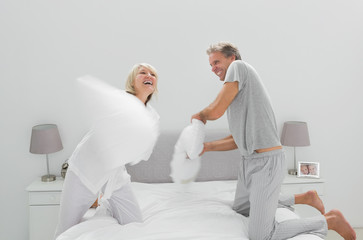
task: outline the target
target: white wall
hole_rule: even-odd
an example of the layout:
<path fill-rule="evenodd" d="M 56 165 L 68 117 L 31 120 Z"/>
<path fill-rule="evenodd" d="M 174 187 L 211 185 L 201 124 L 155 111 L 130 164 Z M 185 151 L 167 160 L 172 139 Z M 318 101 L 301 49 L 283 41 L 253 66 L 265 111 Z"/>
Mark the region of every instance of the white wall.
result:
<path fill-rule="evenodd" d="M 228 40 L 239 46 L 243 58 L 257 69 L 271 94 L 280 132 L 284 121 L 291 120 L 308 121 L 312 146 L 297 149 L 299 160 L 321 162 L 322 176 L 327 180 L 326 209 L 339 208 L 353 225 L 363 227 L 362 182 L 363 157 L 361 153 L 363 129 L 363 98 L 361 94 L 363 73 L 363 27 L 363 1 L 304 0 L 250 1 L 185 0 L 181 1 L 159 0 L 92 1 L 0 0 L 0 139 L 2 171 L 0 177 L 1 202 L 0 207 L 0 239 L 28 239 L 28 221 L 26 185 L 46 172 L 45 157 L 29 153 L 31 126 L 42 123 L 58 123 L 65 150 L 50 155 L 52 173 L 59 174 L 61 165 L 69 156 L 86 129 L 78 119 L 79 115 L 74 106 L 74 82 L 76 78 L 85 74 L 92 74 L 118 87 L 123 87 L 125 78 L 132 65 L 139 62 L 147 62 L 155 66 L 160 74 L 158 99 L 153 104 L 161 116 L 162 129 L 181 129 L 189 122 L 190 116 L 212 101 L 222 85 L 211 72 L 205 50 L 212 43 L 222 40 Z M 219 121 L 208 123 L 208 128 L 228 128 L 224 117 Z M 292 156 L 292 149 L 287 149 L 290 160 Z"/>

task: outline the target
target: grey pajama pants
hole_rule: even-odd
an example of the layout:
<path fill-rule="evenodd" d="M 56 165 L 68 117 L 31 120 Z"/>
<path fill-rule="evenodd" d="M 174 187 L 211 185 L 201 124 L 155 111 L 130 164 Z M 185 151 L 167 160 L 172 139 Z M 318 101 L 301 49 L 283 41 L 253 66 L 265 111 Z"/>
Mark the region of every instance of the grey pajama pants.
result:
<path fill-rule="evenodd" d="M 233 209 L 237 212 L 245 216 L 249 216 L 249 239 L 254 240 L 281 240 L 290 238 L 300 234 L 309 233 L 314 234 L 324 239 L 327 232 L 327 223 L 325 217 L 322 215 L 310 218 L 289 220 L 278 223 L 275 219 L 276 210 L 278 206 L 290 207 L 294 202 L 294 196 L 280 196 L 280 189 L 284 177 L 285 165 L 285 153 L 281 150 L 276 150 L 268 152 L 256 154 L 242 158 L 240 165 L 238 181 Z"/>
<path fill-rule="evenodd" d="M 77 175 L 70 170 L 68 170 L 66 176 L 63 187 L 62 195 L 61 199 L 58 223 L 55 234 L 55 239 L 62 233 L 71 227 L 79 223 L 84 215 L 96 200 L 98 196 L 97 194 L 93 194 L 81 181 Z M 142 213 L 130 186 L 130 184 L 127 184 L 114 191 L 109 199 L 101 202 L 100 209 L 104 210 L 118 221 L 122 225 L 132 222 L 142 222 Z"/>

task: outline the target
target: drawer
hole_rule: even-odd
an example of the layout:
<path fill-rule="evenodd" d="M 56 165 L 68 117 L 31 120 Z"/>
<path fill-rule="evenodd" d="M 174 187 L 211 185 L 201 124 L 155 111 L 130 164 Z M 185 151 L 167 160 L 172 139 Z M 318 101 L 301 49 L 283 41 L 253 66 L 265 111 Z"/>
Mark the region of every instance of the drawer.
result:
<path fill-rule="evenodd" d="M 281 185 L 281 193 L 286 194 L 297 194 L 306 192 L 310 190 L 316 190 L 318 194 L 318 195 L 323 196 L 325 192 L 325 190 L 324 183 L 315 183 L 313 184 L 285 184 Z"/>
<path fill-rule="evenodd" d="M 61 192 L 29 192 L 29 205 L 33 206 L 40 205 L 58 205 L 60 204 Z"/>
<path fill-rule="evenodd" d="M 44 205 L 40 206 L 29 206 L 29 240 L 49 240 L 53 239 L 57 224 L 58 224 L 59 208 L 61 207 L 58 205 Z"/>

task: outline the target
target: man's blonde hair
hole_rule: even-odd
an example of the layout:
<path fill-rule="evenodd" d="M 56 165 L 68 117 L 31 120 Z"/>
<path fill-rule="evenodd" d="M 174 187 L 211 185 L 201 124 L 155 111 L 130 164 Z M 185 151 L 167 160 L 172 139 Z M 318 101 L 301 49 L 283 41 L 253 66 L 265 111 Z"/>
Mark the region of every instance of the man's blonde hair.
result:
<path fill-rule="evenodd" d="M 136 95 L 136 91 L 134 87 L 134 82 L 140 68 L 143 67 L 144 67 L 151 71 L 155 76 L 156 80 L 158 80 L 158 76 L 157 72 L 155 68 L 149 64 L 145 63 L 138 63 L 140 64 L 135 64 L 132 68 L 127 78 L 127 79 L 125 86 L 125 91 L 131 94 Z M 153 93 L 149 95 L 145 103 L 145 104 L 150 100 L 151 100 L 153 94 L 158 92 L 157 85 L 156 83 L 155 89 Z"/>
<path fill-rule="evenodd" d="M 214 52 L 220 52 L 226 57 L 228 57 L 235 56 L 235 60 L 241 60 L 241 57 L 239 51 L 237 47 L 231 43 L 227 42 L 218 42 L 218 43 L 210 45 L 206 52 L 209 55 Z"/>

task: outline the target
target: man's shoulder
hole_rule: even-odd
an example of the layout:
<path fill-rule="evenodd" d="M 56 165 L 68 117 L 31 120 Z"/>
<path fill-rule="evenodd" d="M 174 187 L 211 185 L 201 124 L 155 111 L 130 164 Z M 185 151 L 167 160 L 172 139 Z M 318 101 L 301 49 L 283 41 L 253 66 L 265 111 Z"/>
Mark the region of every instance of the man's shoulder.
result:
<path fill-rule="evenodd" d="M 251 65 L 248 63 L 242 60 L 236 60 L 232 62 L 229 67 L 232 68 L 240 70 L 242 70 L 246 73 L 253 72 L 257 73 L 256 69 Z"/>
<path fill-rule="evenodd" d="M 230 64 L 229 68 L 245 69 L 248 69 L 252 67 L 246 62 L 242 60 L 236 60 L 234 61 Z"/>
<path fill-rule="evenodd" d="M 245 62 L 242 60 L 236 60 L 234 61 L 229 65 L 234 66 L 241 66 L 245 65 Z"/>

